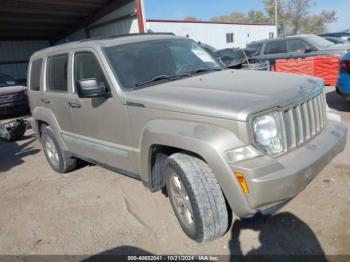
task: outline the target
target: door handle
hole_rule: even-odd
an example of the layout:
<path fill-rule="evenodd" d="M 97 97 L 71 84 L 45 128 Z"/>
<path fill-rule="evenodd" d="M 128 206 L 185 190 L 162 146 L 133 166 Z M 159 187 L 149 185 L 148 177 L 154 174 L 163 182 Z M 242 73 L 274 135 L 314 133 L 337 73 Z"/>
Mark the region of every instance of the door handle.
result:
<path fill-rule="evenodd" d="M 81 108 L 81 104 L 78 102 L 69 101 L 68 103 L 70 107 L 75 108 Z"/>
<path fill-rule="evenodd" d="M 46 98 L 41 98 L 41 102 L 48 104 L 50 103 L 50 100 Z"/>

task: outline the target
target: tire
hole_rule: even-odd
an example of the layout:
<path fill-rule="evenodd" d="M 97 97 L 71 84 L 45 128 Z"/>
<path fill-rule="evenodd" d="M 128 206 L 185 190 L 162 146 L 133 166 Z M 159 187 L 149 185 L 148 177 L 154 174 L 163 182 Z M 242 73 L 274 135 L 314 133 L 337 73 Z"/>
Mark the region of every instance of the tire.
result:
<path fill-rule="evenodd" d="M 165 171 L 166 181 L 166 186 L 170 201 L 180 225 L 188 237 L 200 243 L 210 241 L 218 238 L 226 232 L 228 227 L 228 213 L 226 203 L 221 189 L 213 173 L 207 164 L 203 160 L 187 154 L 177 153 L 170 156 L 167 160 Z M 184 193 L 179 193 L 180 190 Z"/>
<path fill-rule="evenodd" d="M 72 171 L 76 169 L 77 165 L 77 160 L 69 156 L 65 153 L 61 149 L 52 129 L 48 126 L 44 125 L 41 129 L 41 141 L 46 158 L 50 165 L 53 170 L 59 173 L 67 173 Z"/>

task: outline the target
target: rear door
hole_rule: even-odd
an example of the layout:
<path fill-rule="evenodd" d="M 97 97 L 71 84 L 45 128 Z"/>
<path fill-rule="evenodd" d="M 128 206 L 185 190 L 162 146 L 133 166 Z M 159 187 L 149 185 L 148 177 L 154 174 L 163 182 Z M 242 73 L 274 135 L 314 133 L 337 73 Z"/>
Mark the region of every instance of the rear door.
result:
<path fill-rule="evenodd" d="M 68 106 L 70 88 L 68 85 L 69 69 L 68 71 L 69 57 L 69 53 L 62 53 L 54 55 L 48 57 L 46 61 L 45 86 L 44 91 L 40 99 L 41 106 L 49 108 L 55 117 L 60 127 L 61 131 L 72 131 L 72 122 L 70 109 Z"/>
<path fill-rule="evenodd" d="M 108 166 L 128 171 L 132 170 L 129 159 L 129 155 L 134 153 L 132 148 L 129 147 L 129 125 L 127 109 L 122 103 L 118 96 L 117 92 L 112 88 L 111 83 L 104 69 L 97 53 L 92 49 L 88 49 L 75 52 L 73 58 L 73 71 L 72 84 L 74 88 L 69 103 L 73 120 L 74 132 L 65 135 L 69 140 L 74 142 L 74 148 L 72 151 L 78 155 Z M 77 82 L 85 79 L 96 79 L 99 85 L 103 85 L 110 90 L 111 97 L 81 98 L 77 95 Z"/>
<path fill-rule="evenodd" d="M 42 77 L 43 71 L 43 59 L 41 58 L 37 58 L 32 60 L 30 66 L 29 65 L 28 86 L 28 94 L 30 105 L 31 110 L 33 110 L 35 106 L 37 106 L 41 104 L 41 98 L 43 94 L 43 88 L 42 88 L 44 85 L 42 81 L 45 77 Z"/>
<path fill-rule="evenodd" d="M 291 54 L 287 53 L 286 42 L 285 40 L 282 39 L 278 40 L 266 41 L 265 47 L 263 51 L 262 60 L 264 61 L 268 60 L 270 62 L 271 66 L 275 65 L 276 60 L 281 59 L 287 59 L 291 57 Z"/>

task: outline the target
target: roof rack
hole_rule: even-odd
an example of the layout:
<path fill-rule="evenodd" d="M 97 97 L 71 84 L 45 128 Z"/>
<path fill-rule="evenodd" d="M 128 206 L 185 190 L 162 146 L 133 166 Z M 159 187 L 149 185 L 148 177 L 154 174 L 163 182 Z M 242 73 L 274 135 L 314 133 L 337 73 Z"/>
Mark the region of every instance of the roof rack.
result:
<path fill-rule="evenodd" d="M 116 35 L 101 37 L 88 38 L 80 40 L 79 42 L 83 42 L 97 40 L 103 40 L 114 39 L 127 37 L 138 36 L 158 35 L 171 35 L 175 36 L 175 34 L 170 32 L 148 32 L 146 33 L 134 33 L 126 34 Z"/>

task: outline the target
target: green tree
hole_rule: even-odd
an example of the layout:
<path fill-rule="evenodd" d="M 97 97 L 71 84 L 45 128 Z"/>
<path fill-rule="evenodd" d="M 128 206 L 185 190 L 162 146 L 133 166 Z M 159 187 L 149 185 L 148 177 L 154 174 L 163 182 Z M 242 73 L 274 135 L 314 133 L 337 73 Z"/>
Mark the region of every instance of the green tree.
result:
<path fill-rule="evenodd" d="M 183 19 L 186 21 L 198 21 L 196 17 L 190 16 L 186 17 Z"/>
<path fill-rule="evenodd" d="M 286 1 L 282 0 L 276 0 L 277 4 L 278 24 L 278 34 L 284 36 L 287 34 L 288 28 L 288 22 L 290 18 L 290 16 L 286 11 Z M 265 10 L 267 14 L 270 19 L 271 23 L 275 24 L 275 9 L 274 0 L 264 0 L 265 8 Z"/>
<path fill-rule="evenodd" d="M 232 12 L 228 15 L 226 15 L 214 17 L 210 20 L 216 22 L 233 23 L 248 23 L 248 19 L 245 14 L 238 12 Z"/>
<path fill-rule="evenodd" d="M 327 31 L 327 24 L 331 23 L 337 20 L 336 13 L 335 11 L 323 11 L 319 14 L 314 15 L 310 15 L 310 9 L 315 1 L 311 0 L 276 0 L 278 7 L 278 32 L 280 36 L 292 35 L 302 33 L 321 33 Z M 269 18 L 273 21 L 275 20 L 275 9 L 274 0 L 264 0 L 265 10 Z"/>
<path fill-rule="evenodd" d="M 271 19 L 270 19 L 267 17 L 265 15 L 262 11 L 250 10 L 248 13 L 247 19 L 249 23 L 258 24 L 262 24 L 271 23 Z"/>
<path fill-rule="evenodd" d="M 318 15 L 314 15 L 303 19 L 303 26 L 302 24 L 303 33 L 311 33 L 318 34 L 323 33 L 327 31 L 327 27 L 326 25 L 335 21 L 336 21 L 336 12 L 334 11 L 323 11 Z"/>

